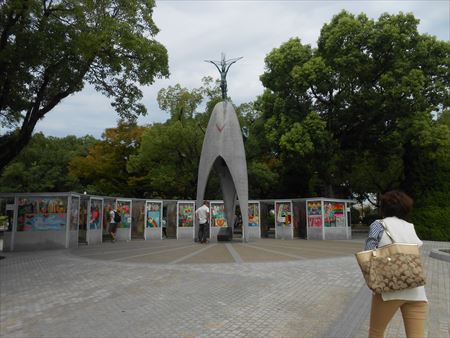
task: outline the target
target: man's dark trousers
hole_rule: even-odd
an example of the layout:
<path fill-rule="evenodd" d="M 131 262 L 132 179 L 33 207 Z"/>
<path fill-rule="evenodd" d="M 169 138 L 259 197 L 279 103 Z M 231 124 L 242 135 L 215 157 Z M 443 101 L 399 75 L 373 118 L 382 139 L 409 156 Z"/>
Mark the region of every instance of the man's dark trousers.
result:
<path fill-rule="evenodd" d="M 198 239 L 200 243 L 206 243 L 207 238 L 208 222 L 201 224 L 199 224 L 199 226 Z"/>

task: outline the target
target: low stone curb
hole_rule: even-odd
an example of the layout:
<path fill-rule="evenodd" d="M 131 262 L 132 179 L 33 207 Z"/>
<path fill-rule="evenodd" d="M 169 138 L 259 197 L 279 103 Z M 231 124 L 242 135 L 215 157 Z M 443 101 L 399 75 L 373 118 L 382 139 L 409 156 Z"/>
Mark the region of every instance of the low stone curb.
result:
<path fill-rule="evenodd" d="M 445 252 L 441 251 L 441 249 L 432 249 L 430 252 L 430 257 L 432 257 L 441 260 L 450 262 L 450 254 Z"/>

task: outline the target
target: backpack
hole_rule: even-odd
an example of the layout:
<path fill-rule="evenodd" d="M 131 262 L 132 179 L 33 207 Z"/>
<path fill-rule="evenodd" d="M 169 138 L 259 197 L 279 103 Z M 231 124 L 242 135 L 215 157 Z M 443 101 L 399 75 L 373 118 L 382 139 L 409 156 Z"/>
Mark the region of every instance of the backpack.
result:
<path fill-rule="evenodd" d="M 114 210 L 114 222 L 116 223 L 120 223 L 121 221 L 121 217 L 120 213 Z"/>

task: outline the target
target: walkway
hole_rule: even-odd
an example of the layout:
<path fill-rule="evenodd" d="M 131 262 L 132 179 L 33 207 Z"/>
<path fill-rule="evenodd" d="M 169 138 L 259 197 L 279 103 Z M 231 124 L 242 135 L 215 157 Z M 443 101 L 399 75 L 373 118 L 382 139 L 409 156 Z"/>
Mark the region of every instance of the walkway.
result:
<path fill-rule="evenodd" d="M 206 245 L 174 240 L 108 243 L 95 247 L 82 247 L 72 250 L 13 253 L 1 253 L 7 258 L 0 261 L 0 337 L 326 337 L 367 337 L 369 294 L 364 286 L 360 272 L 352 253 L 361 249 L 363 240 L 347 241 L 289 241 L 265 239 L 249 243 L 214 243 Z M 428 257 L 431 248 L 442 247 L 450 248 L 450 243 L 426 242 L 423 252 L 428 278 L 427 292 L 430 300 L 430 318 L 427 329 L 428 337 L 449 337 L 449 285 L 450 263 Z M 400 316 L 396 316 L 388 329 L 386 337 L 405 337 Z"/>

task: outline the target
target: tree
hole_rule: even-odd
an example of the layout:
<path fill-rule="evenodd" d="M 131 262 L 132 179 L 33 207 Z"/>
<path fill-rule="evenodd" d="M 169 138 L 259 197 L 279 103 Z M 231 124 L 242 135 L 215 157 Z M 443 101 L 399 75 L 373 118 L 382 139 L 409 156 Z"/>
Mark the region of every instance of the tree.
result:
<path fill-rule="evenodd" d="M 415 202 L 412 217 L 421 238 L 450 241 L 450 206 L 448 202 L 450 198 L 450 129 L 445 123 L 445 115 L 441 115 L 440 119 L 430 121 L 425 114 L 418 116 L 405 127 L 408 134 L 408 142 L 406 146 L 409 150 L 404 154 L 413 158 L 409 160 L 414 162 L 414 166 L 408 170 L 408 174 L 403 183 L 412 185 L 404 189 L 409 191 L 415 198 Z"/>
<path fill-rule="evenodd" d="M 208 76 L 202 78 L 202 86 L 190 90 L 178 84 L 161 89 L 158 93 L 157 99 L 160 109 L 169 113 L 170 119 L 174 121 L 178 120 L 181 121 L 188 120 L 199 114 L 205 113 L 197 110 L 206 100 L 206 112 L 208 112 L 208 118 L 216 103 L 221 100 L 220 80 L 214 80 L 212 77 Z"/>
<path fill-rule="evenodd" d="M 131 157 L 128 167 L 129 172 L 133 175 L 130 183 L 141 188 L 141 194 L 146 197 L 191 199 L 195 198 L 198 167 L 202 144 L 209 116 L 217 99 L 221 95 L 218 81 L 214 81 L 211 77 L 204 77 L 202 81 L 202 87 L 191 89 L 185 88 L 178 84 L 160 90 L 157 97 L 160 108 L 170 114 L 170 119 L 162 124 L 156 124 L 148 127 L 142 137 L 142 144 L 137 154 Z M 211 179 L 208 189 L 218 190 L 217 180 Z M 206 111 L 199 111 L 199 107 L 206 106 Z"/>
<path fill-rule="evenodd" d="M 130 184 L 139 187 L 141 196 L 149 198 L 164 198 L 195 199 L 198 165 L 204 135 L 194 119 L 183 121 L 169 121 L 164 124 L 156 124 L 148 127 L 142 136 L 142 143 L 136 154 L 131 156 L 127 167 L 132 176 Z"/>
<path fill-rule="evenodd" d="M 170 120 L 177 120 L 182 121 L 186 119 L 191 119 L 200 103 L 203 101 L 203 92 L 202 88 L 190 90 L 182 88 L 180 84 L 176 84 L 175 86 L 161 89 L 158 93 L 157 99 L 160 109 L 170 113 Z"/>
<path fill-rule="evenodd" d="M 69 163 L 72 158 L 76 156 L 84 156 L 88 153 L 88 149 L 97 141 L 91 136 L 87 136 L 80 138 L 73 136 L 69 136 L 62 138 L 50 137 L 46 137 L 41 133 L 36 133 L 32 138 L 30 142 L 16 159 L 6 166 L 0 177 L 0 191 L 5 192 L 47 192 L 78 191 L 84 189 L 76 178 L 69 175 L 68 170 Z"/>
<path fill-rule="evenodd" d="M 333 153 L 338 153 L 338 157 L 324 157 L 326 166 L 334 169 L 330 172 L 316 170 L 323 181 L 333 183 L 336 188 L 345 188 L 348 195 L 351 191 L 360 193 L 381 192 L 394 188 L 403 188 L 412 194 L 410 173 L 418 161 L 408 144 L 412 141 L 406 127 L 412 120 L 425 116 L 429 123 L 433 118 L 432 112 L 444 110 L 449 107 L 449 87 L 450 44 L 428 35 L 418 33 L 417 28 L 418 21 L 412 14 L 382 15 L 377 21 L 368 19 L 364 14 L 356 16 L 343 11 L 322 27 L 317 49 L 312 49 L 307 45 L 302 45 L 299 39 L 292 39 L 272 51 L 266 58 L 266 71 L 260 78 L 267 90 L 257 101 L 272 150 L 281 159 L 294 140 L 306 140 L 304 130 L 298 123 L 304 123 L 310 111 L 316 111 L 326 124 L 326 129 L 331 135 Z M 307 149 L 308 143 L 300 143 L 298 149 Z M 306 158 L 299 153 L 297 164 Z M 282 149 L 283 141 L 288 148 Z"/>
<path fill-rule="evenodd" d="M 83 89 L 85 83 L 89 83 L 106 96 L 113 98 L 112 105 L 121 117 L 133 120 L 139 115 L 146 113 L 146 109 L 139 101 L 143 95 L 136 84 L 151 85 L 156 77 L 168 76 L 167 50 L 153 38 L 159 31 L 152 19 L 154 0 L 143 1 L 133 0 L 128 1 L 50 0 L 43 1 L 33 0 L 28 1 L 8 0 L 3 3 L 0 10 L 0 126 L 10 130 L 0 138 L 0 170 L 18 154 L 29 141 L 37 122 L 42 118 L 65 98 Z"/>
<path fill-rule="evenodd" d="M 450 53 L 450 44 L 427 35 L 417 33 L 418 20 L 411 14 L 381 15 L 378 21 L 370 20 L 363 14 L 355 16 L 343 11 L 322 28 L 317 47 L 313 58 L 304 64 L 297 65 L 292 71 L 294 79 L 302 86 L 307 86 L 316 108 L 327 123 L 328 128 L 337 140 L 343 155 L 339 167 L 349 174 L 346 178 L 349 187 L 356 185 L 352 178 L 364 175 L 367 183 L 380 192 L 400 187 L 412 194 L 410 173 L 417 160 L 409 153 L 411 149 L 408 145 L 411 139 L 406 127 L 414 120 L 425 118 L 432 121 L 432 112 L 447 108 L 450 103 L 449 77 Z"/>
<path fill-rule="evenodd" d="M 261 77 L 261 81 L 267 89 L 255 102 L 255 107 L 260 113 L 261 122 L 255 123 L 250 133 L 265 144 L 260 155 L 273 171 L 279 174 L 278 184 L 272 187 L 272 192 L 275 196 L 324 195 L 329 195 L 334 178 L 336 145 L 331 134 L 319 115 L 314 112 L 314 101 L 310 96 L 307 86 L 299 84 L 293 76 L 293 70 L 297 65 L 307 63 L 313 56 L 313 51 L 309 45 L 303 46 L 299 38 L 294 38 L 271 51 L 265 60 L 266 64 L 266 71 Z"/>
<path fill-rule="evenodd" d="M 448 154 L 448 110 L 450 106 L 450 43 L 425 34 L 420 34 L 417 29 L 418 21 L 412 14 L 382 14 L 378 20 L 370 20 L 363 14 L 356 16 L 343 11 L 322 27 L 316 50 L 301 44 L 300 39 L 292 39 L 272 51 L 266 58 L 266 71 L 260 78 L 267 89 L 257 102 L 271 152 L 280 159 L 282 179 L 286 192 L 293 186 L 291 178 L 286 182 L 290 163 L 298 164 L 297 174 L 311 175 L 310 166 L 322 181 L 345 194 L 363 198 L 393 189 L 402 189 L 418 201 L 416 215 L 438 195 L 440 201 L 446 200 L 442 194 L 443 181 L 449 178 L 448 158 L 443 154 Z M 423 216 L 420 222 L 424 229 L 441 229 L 436 222 L 425 224 Z M 323 146 L 326 142 L 331 145 L 331 152 L 325 151 Z M 314 163 L 314 158 L 324 159 L 322 170 L 319 162 Z M 316 143 L 308 142 L 311 138 L 310 132 L 316 135 Z M 318 119 L 312 119 L 311 112 L 317 112 Z M 444 224 L 448 224 L 450 217 L 447 212 Z M 313 162 L 307 158 L 312 153 Z"/>
<path fill-rule="evenodd" d="M 86 155 L 73 157 L 69 165 L 70 168 L 69 172 L 71 176 L 75 177 L 82 183 L 85 190 L 92 194 L 123 196 L 135 197 L 139 196 L 140 188 L 130 183 L 130 176 L 127 170 L 127 164 L 131 156 L 135 154 L 139 148 L 141 143 L 141 138 L 145 128 L 137 126 L 135 122 L 129 122 L 121 121 L 116 128 L 110 128 L 106 129 L 102 136 L 102 140 L 96 142 L 88 151 Z"/>

